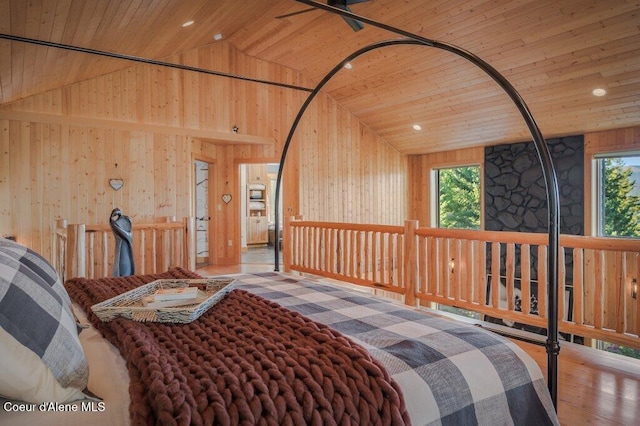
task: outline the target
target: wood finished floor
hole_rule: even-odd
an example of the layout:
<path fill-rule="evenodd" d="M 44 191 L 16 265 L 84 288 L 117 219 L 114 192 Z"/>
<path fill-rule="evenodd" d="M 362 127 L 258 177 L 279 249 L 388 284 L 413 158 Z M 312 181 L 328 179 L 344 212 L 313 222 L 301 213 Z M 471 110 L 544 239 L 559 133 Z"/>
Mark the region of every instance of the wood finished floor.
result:
<path fill-rule="evenodd" d="M 558 390 L 558 416 L 562 425 L 571 426 L 576 425 L 640 425 L 640 361 L 617 355 L 570 343 L 563 343 L 559 357 Z M 241 265 L 227 266 L 210 266 L 198 269 L 198 273 L 205 276 L 226 274 L 266 272 L 275 270 L 272 263 L 246 263 Z M 518 340 L 513 340 L 537 362 L 545 375 L 547 357 L 544 347 Z"/>

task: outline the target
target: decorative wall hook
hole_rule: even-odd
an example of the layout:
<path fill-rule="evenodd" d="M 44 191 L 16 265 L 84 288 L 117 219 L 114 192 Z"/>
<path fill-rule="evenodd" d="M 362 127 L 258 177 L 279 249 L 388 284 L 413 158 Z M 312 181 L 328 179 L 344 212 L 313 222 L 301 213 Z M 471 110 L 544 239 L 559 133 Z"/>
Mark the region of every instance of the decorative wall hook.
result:
<path fill-rule="evenodd" d="M 124 181 L 119 173 L 117 169 L 118 165 L 116 162 L 115 164 L 113 173 L 114 177 L 109 179 L 109 186 L 115 191 L 117 191 L 121 189 L 124 185 Z"/>

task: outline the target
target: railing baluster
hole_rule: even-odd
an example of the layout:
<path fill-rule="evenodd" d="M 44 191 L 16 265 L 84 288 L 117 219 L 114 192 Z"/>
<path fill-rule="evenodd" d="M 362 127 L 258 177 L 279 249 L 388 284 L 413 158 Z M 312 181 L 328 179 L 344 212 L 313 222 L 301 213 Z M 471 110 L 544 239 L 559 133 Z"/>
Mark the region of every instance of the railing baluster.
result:
<path fill-rule="evenodd" d="M 623 333 L 624 331 L 625 307 L 624 302 L 625 286 L 625 282 L 624 278 L 626 274 L 623 263 L 623 253 L 619 251 L 615 251 L 613 256 L 615 260 L 612 269 L 611 274 L 613 278 L 612 282 L 614 291 L 613 292 L 613 299 L 612 303 L 615 307 L 615 311 L 609 313 L 611 321 L 611 328 L 615 329 L 617 333 Z"/>
<path fill-rule="evenodd" d="M 151 269 L 154 274 L 158 272 L 157 267 L 157 247 L 156 242 L 157 238 L 156 229 L 152 229 L 152 236 L 151 240 L 152 244 L 151 252 L 152 250 L 151 263 L 152 261 Z"/>
<path fill-rule="evenodd" d="M 140 230 L 140 259 L 138 272 L 141 274 L 146 274 L 146 235 L 145 230 Z M 180 263 L 178 263 L 174 257 L 173 267 Z"/>
<path fill-rule="evenodd" d="M 501 244 L 498 242 L 494 242 L 492 245 L 492 249 L 491 254 L 492 258 L 491 271 L 492 276 L 491 285 L 491 306 L 494 308 L 499 308 L 500 295 L 501 285 L 500 260 L 501 252 Z"/>
<path fill-rule="evenodd" d="M 604 278 L 603 261 L 604 252 L 598 249 L 595 253 L 595 260 L 594 264 L 595 268 L 595 284 L 594 301 L 600 301 L 600 303 L 594 304 L 594 326 L 599 329 L 601 329 L 603 325 L 604 304 L 605 302 L 603 298 L 603 287 L 605 282 Z"/>
<path fill-rule="evenodd" d="M 568 313 L 565 309 L 566 273 L 566 266 L 564 261 L 559 262 L 558 269 L 558 321 L 560 322 L 566 320 L 568 317 Z M 560 247 L 558 255 L 559 259 L 565 259 L 565 251 L 564 247 Z"/>
<path fill-rule="evenodd" d="M 547 267 L 547 261 L 548 251 L 546 245 L 538 245 L 538 290 L 537 294 L 538 304 L 538 317 L 547 318 L 547 278 L 548 274 Z"/>
<path fill-rule="evenodd" d="M 509 311 L 515 311 L 515 264 L 514 260 L 515 256 L 515 244 L 509 242 L 506 246 L 506 260 L 505 265 L 506 287 L 506 309 Z"/>
<path fill-rule="evenodd" d="M 522 304 L 521 308 L 523 314 L 529 315 L 531 311 L 531 271 L 530 267 L 531 263 L 531 259 L 530 244 L 521 244 L 521 284 Z"/>
<path fill-rule="evenodd" d="M 105 230 L 101 232 L 102 238 L 102 251 L 103 255 L 102 260 L 102 277 L 106 277 L 109 276 L 109 251 L 108 249 L 109 245 L 109 241 L 108 234 Z"/>
<path fill-rule="evenodd" d="M 583 297 L 582 297 L 584 290 L 584 249 L 573 248 L 573 305 L 572 318 L 574 323 L 580 326 L 584 324 L 584 314 Z"/>
<path fill-rule="evenodd" d="M 417 253 L 419 262 L 418 265 L 420 277 L 419 278 L 419 282 L 416 288 L 418 292 L 428 293 L 428 289 L 427 285 L 428 283 L 427 272 L 428 266 L 427 262 L 429 253 L 428 249 L 427 238 L 419 235 L 419 248 Z"/>
<path fill-rule="evenodd" d="M 87 250 L 88 254 L 88 278 L 96 278 L 95 269 L 95 233 L 91 232 L 89 234 Z"/>
<path fill-rule="evenodd" d="M 462 265 L 463 267 L 462 269 L 464 272 L 461 277 L 461 282 L 465 289 L 465 297 L 467 302 L 472 303 L 474 300 L 474 289 L 473 285 L 472 278 L 476 273 L 474 269 L 474 248 L 473 250 L 474 241 L 470 240 L 464 240 L 463 245 L 464 260 Z"/>
<path fill-rule="evenodd" d="M 402 227 L 386 227 L 372 225 L 293 221 L 288 235 L 299 235 L 299 243 L 292 242 L 291 259 L 299 259 L 291 268 L 402 294 L 406 303 L 412 304 L 415 298 L 426 307 L 430 303 L 447 304 L 546 329 L 547 305 L 547 277 L 548 237 L 542 234 L 472 231 L 418 228 L 412 231 Z M 640 304 L 631 297 L 631 280 L 637 277 L 640 266 L 640 250 L 637 243 L 592 237 L 561 236 L 560 258 L 564 260 L 566 251 L 572 250 L 573 265 L 559 262 L 559 331 L 640 348 Z M 516 311 L 515 293 L 522 297 L 520 310 Z M 537 313 L 531 313 L 533 296 L 538 300 Z"/>

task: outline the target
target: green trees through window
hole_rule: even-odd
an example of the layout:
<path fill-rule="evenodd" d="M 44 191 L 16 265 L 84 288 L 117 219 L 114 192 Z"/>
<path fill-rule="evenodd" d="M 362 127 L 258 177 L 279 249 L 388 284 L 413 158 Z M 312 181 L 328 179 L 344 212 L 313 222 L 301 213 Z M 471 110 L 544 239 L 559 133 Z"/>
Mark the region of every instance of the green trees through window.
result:
<path fill-rule="evenodd" d="M 481 213 L 480 198 L 480 168 L 477 166 L 465 166 L 438 170 L 438 227 L 443 228 L 476 229 L 480 229 L 480 217 Z"/>
<path fill-rule="evenodd" d="M 601 209 L 600 232 L 601 236 L 622 237 L 640 237 L 640 165 L 634 166 L 635 161 L 639 163 L 640 157 L 612 157 L 599 160 L 600 164 L 602 181 L 600 190 L 602 202 L 600 203 Z"/>

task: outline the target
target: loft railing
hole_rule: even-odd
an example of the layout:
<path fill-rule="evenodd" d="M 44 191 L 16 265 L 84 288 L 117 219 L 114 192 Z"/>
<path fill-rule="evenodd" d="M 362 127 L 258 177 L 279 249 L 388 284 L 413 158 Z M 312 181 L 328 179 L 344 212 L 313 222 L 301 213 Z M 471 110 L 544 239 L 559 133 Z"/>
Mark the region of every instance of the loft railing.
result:
<path fill-rule="evenodd" d="M 402 296 L 406 304 L 429 306 L 432 302 L 470 310 L 493 317 L 542 328 L 547 326 L 547 268 L 548 238 L 546 234 L 419 228 L 417 221 L 407 221 L 404 226 L 389 226 L 288 220 L 285 227 L 288 237 L 284 250 L 285 269 L 314 274 L 392 292 Z M 560 240 L 560 254 L 559 287 L 559 330 L 564 333 L 616 343 L 640 349 L 640 297 L 637 283 L 640 273 L 640 243 L 636 240 L 561 235 Z"/>
<path fill-rule="evenodd" d="M 112 275 L 115 252 L 115 238 L 109 225 L 68 224 L 66 220 L 58 220 L 54 234 L 52 262 L 63 280 L 76 277 L 100 278 Z M 133 223 L 133 249 L 136 274 L 155 273 L 161 272 L 177 266 L 193 270 L 195 269 L 195 223 L 193 218 L 186 218 L 182 221 L 177 221 L 173 218 L 159 218 L 151 223 Z"/>

